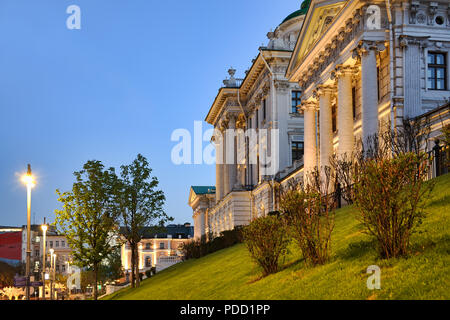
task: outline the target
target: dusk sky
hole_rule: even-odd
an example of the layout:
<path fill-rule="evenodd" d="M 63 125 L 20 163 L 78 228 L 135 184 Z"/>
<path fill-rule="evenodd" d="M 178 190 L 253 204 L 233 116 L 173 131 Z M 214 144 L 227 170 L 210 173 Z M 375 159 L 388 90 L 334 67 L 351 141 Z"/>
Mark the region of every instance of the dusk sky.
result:
<path fill-rule="evenodd" d="M 148 158 L 166 196 L 165 210 L 177 223 L 192 222 L 192 212 L 187 203 L 190 185 L 215 185 L 215 165 L 174 165 L 171 160 L 171 150 L 177 144 L 169 139 L 174 129 L 185 128 L 193 134 L 194 121 L 203 121 L 230 66 L 237 68 L 237 77 L 243 77 L 252 60 L 258 53 L 258 47 L 267 43 L 266 33 L 277 27 L 286 16 L 300 8 L 301 0 L 274 0 L 165 0 L 0 0 L 0 147 L 0 225 L 26 225 L 26 189 L 19 180 L 29 162 L 37 179 L 32 198 L 32 222 L 42 223 L 44 216 L 53 223 L 55 209 L 59 207 L 55 190 L 69 191 L 74 181 L 73 171 L 79 171 L 87 160 L 100 160 L 107 167 L 129 164 L 139 152 Z M 70 30 L 66 28 L 67 7 L 74 4 L 81 8 L 81 30 Z M 211 127 L 203 122 L 203 131 Z"/>

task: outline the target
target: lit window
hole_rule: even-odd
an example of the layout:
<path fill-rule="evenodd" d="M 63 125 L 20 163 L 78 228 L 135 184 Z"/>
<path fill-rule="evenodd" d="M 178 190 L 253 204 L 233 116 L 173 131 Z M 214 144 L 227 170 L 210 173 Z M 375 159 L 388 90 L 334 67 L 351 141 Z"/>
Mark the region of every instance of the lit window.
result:
<path fill-rule="evenodd" d="M 301 91 L 292 91 L 292 103 L 291 108 L 292 106 L 291 112 L 294 113 L 298 113 L 298 111 L 297 106 L 300 105 L 301 101 L 300 97 L 301 95 Z"/>
<path fill-rule="evenodd" d="M 444 53 L 432 52 L 428 52 L 428 73 L 427 77 L 428 85 L 428 89 L 433 90 L 446 90 L 447 85 L 446 82 L 446 74 L 447 72 L 446 57 Z"/>

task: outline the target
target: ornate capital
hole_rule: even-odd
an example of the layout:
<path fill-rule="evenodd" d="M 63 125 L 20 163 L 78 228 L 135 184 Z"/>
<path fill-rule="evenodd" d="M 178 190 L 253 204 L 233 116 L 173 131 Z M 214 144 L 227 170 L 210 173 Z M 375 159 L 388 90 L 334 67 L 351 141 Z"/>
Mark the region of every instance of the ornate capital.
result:
<path fill-rule="evenodd" d="M 331 74 L 331 78 L 332 80 L 336 80 L 343 76 L 347 76 L 347 75 L 351 76 L 357 73 L 358 72 L 358 68 L 354 66 L 344 65 L 337 65 L 335 69 Z"/>
<path fill-rule="evenodd" d="M 427 47 L 430 45 L 429 36 L 423 37 L 414 37 L 405 35 L 401 35 L 400 37 L 399 35 L 399 43 L 401 47 L 407 47 L 410 45 L 417 45 L 421 47 Z"/>
<path fill-rule="evenodd" d="M 276 89 L 282 91 L 287 91 L 290 87 L 290 86 L 288 81 L 278 81 L 280 80 L 274 82 L 274 84 Z"/>
<path fill-rule="evenodd" d="M 304 111 L 314 111 L 318 110 L 318 106 L 317 102 L 311 101 L 303 101 L 300 105 L 300 107 L 299 108 Z"/>
<path fill-rule="evenodd" d="M 318 89 L 314 90 L 313 95 L 315 97 L 319 97 L 325 95 L 333 95 L 336 91 L 336 87 L 331 85 L 322 85 L 324 84 L 317 86 L 317 88 Z"/>
<path fill-rule="evenodd" d="M 383 41 L 377 41 L 361 40 L 357 46 L 353 51 L 353 58 L 360 60 L 361 55 L 367 54 L 372 50 L 376 52 L 381 52 L 387 49 Z"/>

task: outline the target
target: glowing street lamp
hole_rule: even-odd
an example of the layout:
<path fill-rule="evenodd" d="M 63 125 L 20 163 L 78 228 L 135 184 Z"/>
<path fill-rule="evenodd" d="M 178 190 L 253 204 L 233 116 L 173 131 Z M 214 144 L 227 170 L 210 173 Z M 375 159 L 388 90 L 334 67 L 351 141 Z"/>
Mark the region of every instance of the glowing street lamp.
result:
<path fill-rule="evenodd" d="M 41 228 L 43 232 L 43 267 L 42 272 L 43 290 L 43 298 L 45 301 L 46 296 L 45 295 L 45 284 L 46 258 L 46 233 L 48 229 L 48 227 L 45 222 L 45 216 L 44 219 L 44 223 L 41 227 Z"/>
<path fill-rule="evenodd" d="M 26 263 L 26 277 L 27 281 L 26 290 L 26 299 L 29 300 L 30 298 L 30 269 L 31 247 L 31 242 L 30 238 L 31 232 L 31 190 L 35 185 L 35 181 L 31 171 L 31 167 L 28 163 L 27 173 L 22 176 L 22 182 L 26 185 L 27 189 L 27 240 Z"/>

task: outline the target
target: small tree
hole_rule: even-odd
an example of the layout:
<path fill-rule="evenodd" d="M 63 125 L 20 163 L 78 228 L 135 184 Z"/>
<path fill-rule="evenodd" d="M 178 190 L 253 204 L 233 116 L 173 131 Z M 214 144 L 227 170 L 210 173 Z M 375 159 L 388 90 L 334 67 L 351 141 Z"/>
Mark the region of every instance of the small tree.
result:
<path fill-rule="evenodd" d="M 243 230 L 243 236 L 248 250 L 253 259 L 263 270 L 263 277 L 277 272 L 279 267 L 279 259 L 286 254 L 287 248 L 289 241 L 281 218 L 274 216 L 261 217 L 254 220 L 247 226 Z"/>
<path fill-rule="evenodd" d="M 152 171 L 146 158 L 139 153 L 137 157 L 130 165 L 121 166 L 121 176 L 116 193 L 116 198 L 119 205 L 118 207 L 122 223 L 124 227 L 123 234 L 130 246 L 131 250 L 131 268 L 132 272 L 131 283 L 132 287 L 138 287 L 140 283 L 139 273 L 138 252 L 138 246 L 143 236 L 144 228 L 152 224 L 156 224 L 162 227 L 167 221 L 174 220 L 166 214 L 163 210 L 165 199 L 163 191 L 158 189 L 159 181 L 155 176 L 151 176 Z"/>
<path fill-rule="evenodd" d="M 405 153 L 394 158 L 376 159 L 368 159 L 356 174 L 355 193 L 355 202 L 359 210 L 359 218 L 365 228 L 365 232 L 377 238 L 379 254 L 384 258 L 398 257 L 407 254 L 408 250 L 410 237 L 416 226 L 420 224 L 425 215 L 424 208 L 425 201 L 433 186 L 432 182 L 425 183 L 428 166 L 426 154 Z"/>
<path fill-rule="evenodd" d="M 334 199 L 330 193 L 333 179 L 333 175 L 329 167 L 324 167 L 321 175 L 317 169 L 309 174 L 309 181 L 314 182 L 303 186 L 300 184 L 295 188 L 290 188 L 283 192 L 280 203 L 280 208 L 288 230 L 300 248 L 307 263 L 314 265 L 323 264 L 329 259 L 331 250 L 331 234 L 334 228 L 335 212 L 335 203 Z"/>
<path fill-rule="evenodd" d="M 92 268 L 94 275 L 94 299 L 97 299 L 98 294 L 97 290 L 98 274 L 100 265 L 115 249 L 119 245 L 116 241 L 117 227 L 117 218 L 113 194 L 113 190 L 116 185 L 117 178 L 112 167 L 106 171 L 100 161 L 89 161 L 83 166 L 83 170 L 74 173 L 76 181 L 73 185 L 72 191 L 62 193 L 58 190 L 56 191 L 59 196 L 59 200 L 63 205 L 63 210 L 55 210 L 56 217 L 55 224 L 60 232 L 65 235 L 72 250 L 72 255 L 74 263 L 81 267 Z"/>

